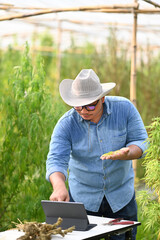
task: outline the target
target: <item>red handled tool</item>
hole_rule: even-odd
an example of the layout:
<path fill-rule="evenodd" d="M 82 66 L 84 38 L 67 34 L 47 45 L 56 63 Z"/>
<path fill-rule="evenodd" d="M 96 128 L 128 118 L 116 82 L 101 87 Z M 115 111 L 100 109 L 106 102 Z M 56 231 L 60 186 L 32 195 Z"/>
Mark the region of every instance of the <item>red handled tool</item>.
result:
<path fill-rule="evenodd" d="M 117 218 L 113 220 L 112 220 L 107 223 L 102 224 L 105 225 L 123 225 L 134 224 L 134 221 L 127 221 L 122 219 L 124 218 Z"/>

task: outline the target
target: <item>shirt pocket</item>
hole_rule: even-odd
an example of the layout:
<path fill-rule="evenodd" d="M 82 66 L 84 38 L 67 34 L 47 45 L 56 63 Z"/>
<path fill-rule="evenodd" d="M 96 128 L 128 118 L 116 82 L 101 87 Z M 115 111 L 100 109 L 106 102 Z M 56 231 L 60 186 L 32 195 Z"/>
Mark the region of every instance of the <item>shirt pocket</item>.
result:
<path fill-rule="evenodd" d="M 112 152 L 113 151 L 117 150 L 126 146 L 127 134 L 125 130 L 121 131 L 114 131 L 112 134 L 111 140 L 112 150 L 113 148 Z"/>

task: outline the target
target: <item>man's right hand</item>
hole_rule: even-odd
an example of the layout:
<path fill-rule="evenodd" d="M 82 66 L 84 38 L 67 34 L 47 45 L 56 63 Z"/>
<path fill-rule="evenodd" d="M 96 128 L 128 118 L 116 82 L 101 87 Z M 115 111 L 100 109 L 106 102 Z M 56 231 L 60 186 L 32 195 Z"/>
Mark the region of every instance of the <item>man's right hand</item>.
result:
<path fill-rule="evenodd" d="M 54 190 L 50 197 L 50 200 L 53 201 L 69 201 L 69 194 L 65 185 L 65 176 L 60 172 L 54 172 L 54 173 L 50 175 L 50 181 L 52 185 Z"/>
<path fill-rule="evenodd" d="M 50 200 L 53 201 L 67 201 L 68 203 L 69 199 L 69 195 L 68 192 L 66 188 L 62 188 L 60 189 L 54 190 L 50 197 Z"/>

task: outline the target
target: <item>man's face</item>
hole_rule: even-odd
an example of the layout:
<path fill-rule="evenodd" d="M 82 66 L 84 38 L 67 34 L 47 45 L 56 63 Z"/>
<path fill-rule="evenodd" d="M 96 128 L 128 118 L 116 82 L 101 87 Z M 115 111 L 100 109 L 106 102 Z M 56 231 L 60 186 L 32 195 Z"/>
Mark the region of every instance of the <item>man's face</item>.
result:
<path fill-rule="evenodd" d="M 84 120 L 93 121 L 91 122 L 98 123 L 103 113 L 103 108 L 104 98 L 106 97 L 102 97 L 102 98 L 88 105 L 84 106 L 83 106 L 82 110 L 77 110 L 79 109 L 75 107 L 75 109 Z M 93 106 L 96 108 L 94 110 L 90 110 L 90 107 Z"/>

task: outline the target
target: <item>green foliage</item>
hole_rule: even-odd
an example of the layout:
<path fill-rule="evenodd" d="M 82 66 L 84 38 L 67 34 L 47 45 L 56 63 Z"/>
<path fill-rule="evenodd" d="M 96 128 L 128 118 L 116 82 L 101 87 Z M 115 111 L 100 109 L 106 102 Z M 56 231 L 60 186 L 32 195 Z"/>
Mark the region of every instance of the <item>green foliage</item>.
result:
<path fill-rule="evenodd" d="M 20 55 L 21 55 L 19 51 L 14 50 L 10 45 L 5 53 L 1 50 L 0 51 L 0 71 L 1 75 L 0 88 L 0 97 L 3 94 L 5 94 L 5 92 L 8 87 L 8 80 L 10 73 L 12 70 L 13 66 L 20 63 Z"/>
<path fill-rule="evenodd" d="M 0 148 L 1 149 L 0 154 L 0 191 L 1 195 L 0 202 L 0 224 L 2 229 L 11 228 L 11 221 L 17 221 L 17 217 L 22 220 L 29 220 L 44 221 L 44 216 L 41 205 L 41 199 L 48 199 L 51 193 L 52 189 L 49 183 L 45 179 L 45 161 L 47 156 L 50 138 L 54 126 L 57 121 L 64 111 L 64 107 L 59 104 L 58 98 L 53 98 L 51 94 L 48 90 L 45 84 L 45 76 L 41 60 L 38 58 L 35 69 L 33 69 L 31 60 L 28 52 L 29 50 L 27 45 L 26 49 L 21 61 L 21 65 L 14 67 L 14 72 L 10 78 L 6 96 L 2 96 L 1 105 L 1 111 L 3 111 L 3 116 L 1 117 L 0 128 L 3 129 L 3 137 L 1 137 Z"/>
<path fill-rule="evenodd" d="M 67 78 L 70 76 L 69 78 L 74 79 L 81 70 L 81 69 L 86 68 L 91 68 L 93 65 L 93 59 L 95 51 L 95 49 L 93 45 L 89 43 L 85 43 L 83 47 L 76 47 L 73 43 L 71 47 L 71 48 L 65 51 L 65 53 L 61 59 L 61 77 L 62 79 Z"/>
<path fill-rule="evenodd" d="M 159 93 L 160 89 L 160 83 L 159 79 L 160 73 L 160 68 L 159 64 L 160 60 L 160 54 L 157 54 L 157 56 L 153 56 L 150 50 L 147 57 L 143 56 L 139 67 L 137 70 L 137 90 L 138 107 L 142 117 L 145 121 L 146 125 L 148 125 L 151 123 L 151 119 L 157 117 L 155 116 L 160 116 L 160 107 L 159 109 L 160 95 Z M 148 104 L 143 104 L 143 103 L 147 103 Z"/>
<path fill-rule="evenodd" d="M 147 187 L 150 190 L 144 190 L 139 192 L 138 199 L 142 209 L 142 213 L 145 218 L 145 231 L 153 231 L 152 235 L 153 237 L 157 236 L 158 238 L 158 234 L 160 234 L 160 184 L 160 118 L 158 117 L 154 119 L 152 123 L 149 127 L 149 139 L 148 137 L 149 146 L 145 159 L 143 163 L 145 168 L 145 175 L 144 179 Z"/>
<path fill-rule="evenodd" d="M 44 46 L 44 48 L 49 47 L 53 47 L 51 48 L 55 47 L 54 41 L 52 36 L 47 30 L 45 33 L 40 36 L 40 45 L 43 49 Z M 44 68 L 46 73 L 49 73 L 52 68 L 53 64 L 52 66 L 53 62 L 53 56 L 49 50 L 47 52 L 47 48 L 45 52 L 43 52 L 44 66 Z"/>
<path fill-rule="evenodd" d="M 146 220 L 147 220 L 146 216 L 142 214 L 142 210 L 143 211 L 141 206 L 139 202 L 138 203 L 138 221 L 142 223 L 140 224 L 142 225 L 138 226 L 137 231 L 137 235 L 136 240 L 157 240 L 157 236 L 156 238 L 155 233 L 154 228 L 146 230 Z"/>

